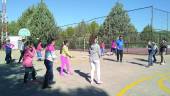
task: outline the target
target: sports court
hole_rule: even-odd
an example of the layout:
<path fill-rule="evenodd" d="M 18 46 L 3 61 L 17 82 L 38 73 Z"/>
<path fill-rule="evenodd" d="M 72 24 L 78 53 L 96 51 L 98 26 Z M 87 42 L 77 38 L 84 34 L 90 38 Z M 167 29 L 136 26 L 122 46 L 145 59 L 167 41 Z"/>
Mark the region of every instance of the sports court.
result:
<path fill-rule="evenodd" d="M 23 96 L 78 96 L 170 96 L 170 72 L 169 70 L 170 66 L 169 64 L 170 60 L 170 56 L 166 54 L 166 58 L 167 62 L 166 65 L 162 65 L 156 64 L 149 68 L 143 67 L 148 64 L 147 59 L 147 55 L 138 55 L 124 54 L 124 59 L 122 63 L 117 62 L 114 55 L 110 56 L 106 54 L 101 60 L 101 77 L 104 83 L 100 85 L 95 84 L 91 85 L 89 81 L 90 79 L 90 67 L 88 57 L 88 52 L 78 51 L 71 51 L 71 53 L 75 57 L 71 59 L 72 69 L 73 67 L 74 74 L 70 76 L 66 74 L 63 78 L 59 74 L 60 61 L 58 57 L 57 64 L 54 64 L 54 77 L 56 82 L 51 89 L 44 89 L 46 90 L 41 89 L 42 85 L 43 77 L 45 73 L 45 67 L 42 61 L 37 62 L 35 57 L 34 64 L 35 68 L 37 72 L 38 81 L 36 82 L 29 81 L 28 86 L 23 84 L 23 78 L 24 70 L 21 65 L 15 64 L 8 65 L 1 63 L 0 68 L 1 72 L 0 81 L 3 82 L 0 86 L 0 91 L 3 96 L 17 96 L 23 94 Z M 19 56 L 18 51 L 14 51 L 12 55 L 16 60 Z M 59 51 L 57 51 L 57 56 L 59 56 Z M 5 53 L 1 51 L 1 55 Z M 159 61 L 159 56 L 157 56 L 157 57 Z"/>

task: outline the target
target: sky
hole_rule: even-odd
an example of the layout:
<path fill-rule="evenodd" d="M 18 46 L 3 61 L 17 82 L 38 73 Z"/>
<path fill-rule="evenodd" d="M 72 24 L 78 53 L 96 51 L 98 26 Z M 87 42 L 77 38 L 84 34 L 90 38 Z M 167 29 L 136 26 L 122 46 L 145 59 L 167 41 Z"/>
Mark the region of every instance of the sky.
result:
<path fill-rule="evenodd" d="M 54 16 L 56 22 L 58 26 L 67 25 L 65 24 L 70 24 L 82 21 L 83 20 L 88 20 L 94 18 L 108 15 L 112 8 L 118 0 L 44 0 L 50 10 Z M 22 14 L 26 9 L 34 4 L 34 5 L 39 4 L 37 3 L 41 1 L 39 0 L 7 0 L 7 18 L 9 22 L 17 20 Z M 170 11 L 170 5 L 169 7 L 170 1 L 170 0 L 119 0 L 119 2 L 123 3 L 124 7 L 125 10 L 129 10 L 139 8 L 153 5 L 156 8 L 162 9 L 168 11 Z M 131 19 L 131 23 L 134 24 L 138 31 L 140 31 L 144 28 L 143 27 L 151 23 L 151 9 L 145 9 L 143 10 L 142 10 L 131 12 L 128 13 Z M 167 20 L 166 16 L 168 16 L 166 14 L 158 11 L 154 11 L 154 17 L 153 24 L 155 28 L 160 29 L 165 29 L 167 28 L 167 24 L 166 20 Z M 96 22 L 100 22 L 104 20 L 104 18 L 102 19 L 96 20 Z M 169 15 L 169 22 L 170 20 L 170 13 Z M 169 28 L 170 30 L 170 26 L 168 26 Z"/>

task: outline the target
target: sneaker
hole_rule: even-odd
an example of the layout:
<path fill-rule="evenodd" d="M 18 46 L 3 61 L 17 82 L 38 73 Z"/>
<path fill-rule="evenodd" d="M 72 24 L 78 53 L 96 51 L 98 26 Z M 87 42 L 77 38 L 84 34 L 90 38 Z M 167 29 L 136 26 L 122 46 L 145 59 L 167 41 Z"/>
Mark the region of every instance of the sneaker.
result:
<path fill-rule="evenodd" d="M 94 81 L 91 81 L 91 85 L 95 84 L 94 83 Z"/>
<path fill-rule="evenodd" d="M 43 86 L 42 89 L 51 88 L 53 87 L 50 86 Z"/>
<path fill-rule="evenodd" d="M 160 65 L 165 65 L 165 63 L 161 63 Z"/>
<path fill-rule="evenodd" d="M 32 80 L 32 83 L 35 84 L 40 84 L 41 82 L 37 80 Z"/>
<path fill-rule="evenodd" d="M 102 81 L 98 81 L 97 84 L 103 84 L 103 82 Z"/>
<path fill-rule="evenodd" d="M 23 84 L 27 84 L 27 81 L 24 81 Z"/>
<path fill-rule="evenodd" d="M 147 68 L 148 68 L 151 66 L 149 65 L 144 66 Z"/>
<path fill-rule="evenodd" d="M 56 83 L 56 81 L 51 81 L 49 84 L 51 85 Z"/>
<path fill-rule="evenodd" d="M 73 75 L 73 72 L 67 72 L 67 74 L 72 75 Z"/>

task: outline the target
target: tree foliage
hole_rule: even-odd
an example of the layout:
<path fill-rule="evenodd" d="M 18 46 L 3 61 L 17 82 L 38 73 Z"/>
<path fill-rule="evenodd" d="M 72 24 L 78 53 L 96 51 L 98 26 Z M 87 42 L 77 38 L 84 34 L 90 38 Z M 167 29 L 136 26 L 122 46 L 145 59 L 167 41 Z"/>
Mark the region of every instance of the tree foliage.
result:
<path fill-rule="evenodd" d="M 7 25 L 8 27 L 8 31 L 10 35 L 19 35 L 17 34 L 19 29 L 17 22 L 13 21 L 11 22 Z"/>
<path fill-rule="evenodd" d="M 36 6 L 34 6 L 34 5 L 30 7 L 25 11 L 23 12 L 21 17 L 16 21 L 18 22 L 10 22 L 8 25 L 8 29 L 10 30 L 8 30 L 11 34 L 12 35 L 17 35 L 19 30 L 19 29 L 24 28 L 28 28 L 30 30 L 32 39 L 35 40 L 37 39 L 35 38 L 40 38 L 44 41 L 45 41 L 50 38 L 56 38 L 57 36 L 57 31 L 58 33 L 57 29 L 58 29 L 53 16 L 51 12 L 49 10 L 45 3 L 42 1 Z"/>
<path fill-rule="evenodd" d="M 122 4 L 117 2 L 115 6 L 114 6 L 109 14 L 106 18 L 103 25 L 104 31 L 103 29 L 103 34 L 112 35 L 115 33 L 121 33 L 132 32 L 136 32 L 136 29 L 135 28 L 130 21 L 130 19 L 127 12 L 125 11 L 123 6 Z"/>
<path fill-rule="evenodd" d="M 147 27 L 146 25 L 140 35 L 141 39 L 142 40 L 146 42 L 148 42 L 150 40 L 152 39 L 150 38 L 154 36 L 151 36 L 155 34 L 153 34 L 154 32 L 154 31 L 151 25 L 147 25 Z"/>
<path fill-rule="evenodd" d="M 33 13 L 31 18 L 27 21 L 28 29 L 30 29 L 31 33 L 34 39 L 35 38 L 39 38 L 44 39 L 55 38 L 57 33 L 57 29 L 53 15 L 51 13 L 45 4 L 46 3 L 41 2 L 41 4 L 40 2 L 34 11 L 34 13 Z"/>
<path fill-rule="evenodd" d="M 120 35 L 124 35 L 124 38 L 125 42 L 134 43 L 134 44 L 142 42 L 142 43 L 145 42 L 152 39 L 154 41 L 159 43 L 160 39 L 170 36 L 170 34 L 166 32 L 157 32 L 151 27 L 153 26 L 148 25 L 144 28 L 142 32 L 137 32 L 137 31 L 134 25 L 132 24 L 127 12 L 124 8 L 122 4 L 118 2 L 115 5 L 111 10 L 107 17 L 105 19 L 103 23 L 104 24 L 98 23 L 95 20 L 91 22 L 86 22 L 83 20 L 79 23 L 73 26 L 67 26 L 63 28 L 62 27 L 58 27 L 56 23 L 53 15 L 49 10 L 45 3 L 41 0 L 41 2 L 36 5 L 34 5 L 30 7 L 22 13 L 21 17 L 16 21 L 13 21 L 8 24 L 8 30 L 10 33 L 10 35 L 17 35 L 20 28 L 27 28 L 30 30 L 31 34 L 31 38 L 36 41 L 36 38 L 41 38 L 46 43 L 47 39 L 54 38 L 58 38 L 57 43 L 59 46 L 65 39 L 69 40 L 71 49 L 72 48 L 84 48 L 85 42 L 87 46 L 89 41 L 90 37 L 94 36 L 97 34 L 99 36 L 99 40 L 103 39 L 105 43 L 110 44 L 111 39 L 116 39 Z M 0 28 L 2 24 L 0 21 Z"/>

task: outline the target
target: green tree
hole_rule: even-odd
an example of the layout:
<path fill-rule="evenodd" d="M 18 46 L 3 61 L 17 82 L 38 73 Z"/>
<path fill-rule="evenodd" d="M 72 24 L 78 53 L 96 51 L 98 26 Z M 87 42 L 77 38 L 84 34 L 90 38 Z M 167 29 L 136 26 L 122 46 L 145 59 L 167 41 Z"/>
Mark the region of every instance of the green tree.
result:
<path fill-rule="evenodd" d="M 8 24 L 8 31 L 10 35 L 18 35 L 19 28 L 17 22 L 13 21 L 9 23 Z"/>
<path fill-rule="evenodd" d="M 60 37 L 61 35 L 60 40 L 62 37 L 63 40 L 68 38 L 68 36 L 67 31 L 64 31 L 60 32 Z"/>
<path fill-rule="evenodd" d="M 147 26 L 146 25 L 140 35 L 141 39 L 142 40 L 146 42 L 148 42 L 150 39 L 151 41 L 154 34 L 154 28 L 153 30 L 152 26 L 148 25 Z"/>
<path fill-rule="evenodd" d="M 88 34 L 90 34 L 96 33 L 96 35 L 99 31 L 100 26 L 98 25 L 100 24 L 96 23 L 96 21 L 91 22 L 88 26 Z M 90 35 L 88 35 L 88 36 L 89 36 Z"/>
<path fill-rule="evenodd" d="M 133 24 L 129 24 L 129 27 L 127 32 L 129 33 L 130 32 L 134 32 L 132 33 L 136 32 L 137 32 L 137 31 L 134 25 Z"/>
<path fill-rule="evenodd" d="M 0 35 L 1 33 L 0 38 L 0 50 L 2 47 L 2 42 L 3 44 L 2 40 L 2 36 L 1 38 L 2 34 L 0 30 Z M 2 20 L 0 20 L 0 29 L 2 29 Z M 0 14 L 0 17 L 3 17 L 1 15 L 3 14 Z"/>
<path fill-rule="evenodd" d="M 32 13 L 32 18 L 30 18 L 30 19 L 27 24 L 28 24 L 28 27 L 30 30 L 33 38 L 40 38 L 44 40 L 46 40 L 52 38 L 56 38 L 57 33 L 57 29 L 56 24 L 54 18 L 52 14 L 49 10 L 44 2 L 40 2 L 42 3 L 39 3 L 37 7 L 35 9 L 33 15 Z"/>
<path fill-rule="evenodd" d="M 68 27 L 66 30 L 66 32 L 69 38 L 71 38 L 74 34 L 74 28 L 72 27 Z"/>
<path fill-rule="evenodd" d="M 88 33 L 87 27 L 87 23 L 86 25 L 85 21 L 81 21 L 78 25 L 78 26 L 75 27 L 76 36 L 82 37 L 86 37 L 87 31 Z"/>
<path fill-rule="evenodd" d="M 19 29 L 24 28 L 28 28 L 28 22 L 31 20 L 32 16 L 35 12 L 34 11 L 36 10 L 35 6 L 32 6 L 30 7 L 22 13 L 21 17 L 19 18 L 17 22 Z M 19 30 L 18 29 L 18 31 L 19 31 Z"/>
<path fill-rule="evenodd" d="M 131 32 L 135 32 L 135 27 L 130 23 L 130 19 L 128 15 L 127 11 L 125 11 L 123 6 L 122 4 L 117 2 L 115 6 L 114 6 L 109 14 L 106 18 L 103 25 L 104 30 L 103 31 L 103 35 L 104 33 L 107 34 L 109 36 L 114 34 L 117 33 L 122 33 L 120 34 L 125 33 L 131 31 Z"/>

